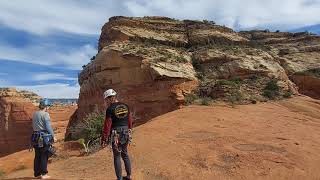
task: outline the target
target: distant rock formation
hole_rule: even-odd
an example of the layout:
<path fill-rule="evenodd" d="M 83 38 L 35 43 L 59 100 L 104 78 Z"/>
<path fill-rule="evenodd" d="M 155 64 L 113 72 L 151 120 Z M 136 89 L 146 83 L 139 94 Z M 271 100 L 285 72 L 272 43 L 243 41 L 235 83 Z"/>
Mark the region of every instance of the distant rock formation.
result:
<path fill-rule="evenodd" d="M 29 147 L 30 137 L 32 130 L 32 125 L 31 127 L 32 119 L 32 114 L 37 108 L 29 98 L 36 99 L 31 97 L 38 97 L 31 93 L 24 91 L 22 93 L 13 88 L 0 88 L 0 157 Z"/>
<path fill-rule="evenodd" d="M 99 51 L 89 64 L 85 65 L 79 76 L 80 91 L 78 109 L 70 120 L 66 134 L 66 139 L 75 139 L 80 136 L 82 128 L 80 123 L 87 114 L 95 110 L 104 111 L 105 107 L 102 96 L 105 89 L 114 88 L 118 93 L 120 99 L 130 105 L 136 118 L 135 124 L 141 124 L 154 117 L 178 108 L 185 103 L 185 99 L 188 94 L 195 92 L 200 96 L 213 98 L 219 100 L 234 99 L 236 100 L 240 98 L 247 102 L 263 99 L 263 89 L 274 80 L 281 89 L 280 96 L 290 93 L 297 94 L 298 87 L 291 81 L 296 72 L 308 70 L 314 68 L 320 67 L 319 50 L 320 37 L 304 33 L 295 33 L 260 31 L 252 31 L 236 32 L 229 28 L 217 25 L 213 22 L 207 21 L 197 21 L 187 20 L 181 21 L 164 17 L 113 17 L 103 26 L 99 42 Z"/>

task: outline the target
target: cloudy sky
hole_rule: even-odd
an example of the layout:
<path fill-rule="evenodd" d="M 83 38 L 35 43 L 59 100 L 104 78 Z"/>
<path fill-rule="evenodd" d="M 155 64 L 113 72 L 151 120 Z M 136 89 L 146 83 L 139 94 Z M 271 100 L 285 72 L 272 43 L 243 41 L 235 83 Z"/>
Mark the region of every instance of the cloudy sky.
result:
<path fill-rule="evenodd" d="M 228 26 L 237 30 L 244 29 L 268 28 L 272 30 L 278 29 L 284 31 L 308 27 L 318 30 L 316 25 L 320 23 L 320 0 L 211 0 L 119 0 L 27 0 L 1 0 L 0 5 L 0 87 L 14 86 L 23 89 L 31 90 L 42 96 L 52 98 L 78 98 L 79 86 L 77 82 L 77 76 L 83 65 L 89 62 L 90 58 L 97 53 L 97 43 L 102 25 L 112 16 L 166 16 L 181 19 L 204 19 L 213 20 L 219 24 Z"/>

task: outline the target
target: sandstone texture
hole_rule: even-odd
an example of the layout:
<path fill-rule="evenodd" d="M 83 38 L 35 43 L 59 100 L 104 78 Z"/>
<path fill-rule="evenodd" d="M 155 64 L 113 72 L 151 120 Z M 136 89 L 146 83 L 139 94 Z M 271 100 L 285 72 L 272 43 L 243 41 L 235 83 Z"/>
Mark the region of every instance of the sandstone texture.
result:
<path fill-rule="evenodd" d="M 32 113 L 38 108 L 33 105 L 31 100 L 25 97 L 26 92 L 20 92 L 13 88 L 1 88 L 0 91 L 0 157 L 29 147 L 30 136 L 32 132 Z"/>
<path fill-rule="evenodd" d="M 83 67 L 78 79 L 81 86 L 77 111 L 73 115 L 69 123 L 66 134 L 66 139 L 77 139 L 81 134 L 82 127 L 81 123 L 88 113 L 95 111 L 105 112 L 105 106 L 102 95 L 106 89 L 113 88 L 118 92 L 119 98 L 130 106 L 135 118 L 135 125 L 143 124 L 152 118 L 179 108 L 186 103 L 190 94 L 196 94 L 197 98 L 208 98 L 218 100 L 236 102 L 249 102 L 264 101 L 266 96 L 273 97 L 274 93 L 264 92 L 270 81 L 281 89 L 274 94 L 278 96 L 289 96 L 293 94 L 308 92 L 313 92 L 306 94 L 316 97 L 318 92 L 312 85 L 307 89 L 302 90 L 301 85 L 309 82 L 302 82 L 294 75 L 320 67 L 319 48 L 320 37 L 306 33 L 295 33 L 260 31 L 250 31 L 236 32 L 229 28 L 217 25 L 213 22 L 207 21 L 177 20 L 165 17 L 112 17 L 102 28 L 97 55 L 93 58 L 91 62 Z"/>

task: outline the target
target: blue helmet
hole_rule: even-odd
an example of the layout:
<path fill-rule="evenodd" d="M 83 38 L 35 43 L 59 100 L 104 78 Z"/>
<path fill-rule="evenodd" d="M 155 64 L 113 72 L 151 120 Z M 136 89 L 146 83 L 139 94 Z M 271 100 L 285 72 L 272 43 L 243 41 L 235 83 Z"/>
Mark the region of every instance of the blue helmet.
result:
<path fill-rule="evenodd" d="M 39 105 L 39 107 L 46 107 L 51 105 L 50 101 L 49 100 L 45 98 L 46 99 L 41 99 Z"/>

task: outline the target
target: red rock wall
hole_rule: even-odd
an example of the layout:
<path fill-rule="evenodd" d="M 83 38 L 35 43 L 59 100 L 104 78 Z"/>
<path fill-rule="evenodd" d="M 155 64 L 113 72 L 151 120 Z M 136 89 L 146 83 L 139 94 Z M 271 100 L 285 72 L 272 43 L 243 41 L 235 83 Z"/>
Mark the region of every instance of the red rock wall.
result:
<path fill-rule="evenodd" d="M 310 76 L 306 75 L 293 75 L 291 79 L 299 88 L 299 92 L 306 95 L 316 99 L 320 99 L 320 78 Z"/>
<path fill-rule="evenodd" d="M 0 97 L 0 153 L 0 157 L 25 149 L 29 148 L 29 142 L 30 136 L 32 132 L 32 114 L 37 108 L 28 100 L 22 99 L 22 98 Z"/>

